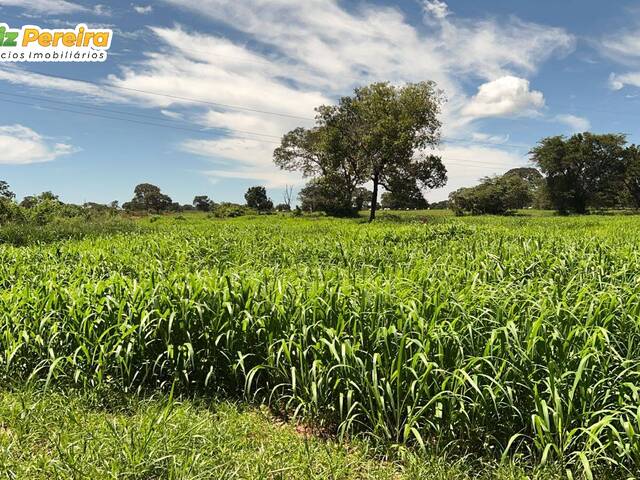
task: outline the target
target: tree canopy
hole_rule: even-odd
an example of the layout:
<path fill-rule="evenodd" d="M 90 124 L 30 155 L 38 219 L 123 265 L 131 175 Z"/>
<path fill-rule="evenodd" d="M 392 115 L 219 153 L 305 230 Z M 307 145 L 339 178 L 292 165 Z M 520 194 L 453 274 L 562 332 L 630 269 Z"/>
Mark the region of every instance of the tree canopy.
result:
<path fill-rule="evenodd" d="M 162 193 L 160 188 L 154 185 L 148 183 L 144 183 L 136 186 L 134 190 L 134 198 L 129 202 L 122 205 L 125 210 L 140 211 L 152 211 L 157 213 L 171 209 L 173 205 L 172 199 L 167 195 Z"/>
<path fill-rule="evenodd" d="M 402 86 L 395 86 L 388 83 L 377 83 L 356 89 L 353 96 L 341 98 L 337 106 L 318 106 L 315 126 L 309 129 L 297 128 L 284 136 L 280 145 L 274 152 L 274 162 L 283 169 L 301 171 L 306 177 L 325 177 L 315 183 L 314 187 L 327 184 L 339 178 L 342 191 L 341 201 L 345 204 L 352 199 L 355 189 L 370 182 L 373 186 L 370 204 L 370 221 L 374 220 L 378 203 L 379 186 L 384 187 L 388 191 L 393 191 L 394 186 L 412 182 L 423 188 L 438 188 L 446 183 L 446 170 L 439 156 L 425 154 L 425 149 L 437 146 L 439 142 L 441 124 L 438 117 L 444 97 L 433 82 L 423 82 Z"/>
<path fill-rule="evenodd" d="M 626 152 L 626 136 L 621 134 L 596 134 L 585 132 L 570 137 L 558 136 L 543 138 L 531 152 L 531 159 L 540 169 L 545 176 L 546 187 L 553 206 L 561 213 L 585 213 L 589 207 L 602 208 L 616 205 L 619 201 L 620 187 L 625 171 L 625 164 L 632 155 Z"/>
<path fill-rule="evenodd" d="M 255 186 L 249 188 L 245 194 L 245 199 L 247 206 L 260 212 L 269 211 L 273 209 L 273 204 L 272 200 L 268 198 L 265 187 L 261 186 Z"/>

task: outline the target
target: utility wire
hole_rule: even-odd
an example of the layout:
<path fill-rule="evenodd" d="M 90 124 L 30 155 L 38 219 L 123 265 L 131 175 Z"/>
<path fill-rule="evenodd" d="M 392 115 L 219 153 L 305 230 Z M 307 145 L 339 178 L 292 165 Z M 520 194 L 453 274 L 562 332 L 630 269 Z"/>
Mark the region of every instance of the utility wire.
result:
<path fill-rule="evenodd" d="M 202 134 L 209 134 L 208 130 L 202 130 L 183 127 L 167 124 L 163 124 L 113 116 L 109 115 L 103 115 L 95 113 L 50 106 L 33 103 L 7 99 L 8 98 L 0 98 L 0 102 L 5 102 L 50 110 L 77 114 L 104 119 L 133 123 L 142 125 L 159 127 Z M 489 167 L 504 168 L 509 166 L 501 163 L 481 161 L 471 161 L 467 159 L 449 157 L 444 153 L 440 155 L 445 163 L 450 163 L 451 159 L 452 161 L 466 162 L 460 166 Z M 234 135 L 233 139 L 238 139 L 249 140 L 257 142 L 279 145 L 280 142 Z"/>
<path fill-rule="evenodd" d="M 305 120 L 315 120 L 314 118 L 298 116 L 281 112 L 270 111 L 243 106 L 227 104 L 218 102 L 209 101 L 201 99 L 186 97 L 164 93 L 155 92 L 151 91 L 116 85 L 106 85 L 96 82 L 77 78 L 45 73 L 33 70 L 23 70 L 23 72 L 34 73 L 41 76 L 90 84 L 101 88 L 126 90 L 153 96 L 158 96 L 185 101 L 223 107 L 231 109 L 239 110 L 290 118 Z"/>

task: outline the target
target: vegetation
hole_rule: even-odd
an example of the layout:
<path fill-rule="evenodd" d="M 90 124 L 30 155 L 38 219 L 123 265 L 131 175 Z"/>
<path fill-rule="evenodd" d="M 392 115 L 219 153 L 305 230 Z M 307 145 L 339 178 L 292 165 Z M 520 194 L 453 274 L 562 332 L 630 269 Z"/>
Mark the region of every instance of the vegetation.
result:
<path fill-rule="evenodd" d="M 531 153 L 533 162 L 537 165 L 545 176 L 546 190 L 553 206 L 559 213 L 586 213 L 589 208 L 597 209 L 632 206 L 636 208 L 640 205 L 637 201 L 638 160 L 637 147 L 633 145 L 626 147 L 626 135 L 618 134 L 597 135 L 587 132 L 567 138 L 561 136 L 549 137 L 541 140 Z"/>
<path fill-rule="evenodd" d="M 511 170 L 499 177 L 487 177 L 481 180 L 480 185 L 474 187 L 458 189 L 450 194 L 448 206 L 458 215 L 468 212 L 475 214 L 497 214 L 502 215 L 510 213 L 516 210 L 531 207 L 542 201 L 541 198 L 546 192 L 543 186 L 543 176 L 534 168 L 518 168 Z"/>
<path fill-rule="evenodd" d="M 259 212 L 267 212 L 273 210 L 273 204 L 272 200 L 267 197 L 266 189 L 261 186 L 256 186 L 248 189 L 245 195 L 245 199 L 248 207 L 256 210 Z"/>
<path fill-rule="evenodd" d="M 326 205 L 326 198 L 335 198 L 329 207 L 340 212 L 352 210 L 357 188 L 371 182 L 373 186 L 370 199 L 370 221 L 375 220 L 380 186 L 389 191 L 405 189 L 407 185 L 425 188 L 436 188 L 446 183 L 446 170 L 438 156 L 425 154 L 425 150 L 438 144 L 441 124 L 438 118 L 443 95 L 432 81 L 398 87 L 383 82 L 356 89 L 353 97 L 343 97 L 337 106 L 321 106 L 317 108 L 316 126 L 310 129 L 298 128 L 285 135 L 280 145 L 274 152 L 274 162 L 283 169 L 300 171 L 306 176 L 315 177 L 302 198 L 322 198 L 322 205 Z"/>
<path fill-rule="evenodd" d="M 70 391 L 139 393 L 174 390 L 175 394 L 201 399 L 214 395 L 268 404 L 281 415 L 293 417 L 346 440 L 361 436 L 382 452 L 408 448 L 427 456 L 462 457 L 488 465 L 511 457 L 530 465 L 547 464 L 588 477 L 632 475 L 639 470 L 638 374 L 640 367 L 638 304 L 634 278 L 640 265 L 635 246 L 639 240 L 635 217 L 529 218 L 417 217 L 403 216 L 408 223 L 382 222 L 366 226 L 352 220 L 300 219 L 277 217 L 215 221 L 199 215 L 178 223 L 171 216 L 157 220 L 152 231 L 21 248 L 0 245 L 0 281 L 5 287 L 0 295 L 1 381 L 6 388 L 30 385 Z"/>

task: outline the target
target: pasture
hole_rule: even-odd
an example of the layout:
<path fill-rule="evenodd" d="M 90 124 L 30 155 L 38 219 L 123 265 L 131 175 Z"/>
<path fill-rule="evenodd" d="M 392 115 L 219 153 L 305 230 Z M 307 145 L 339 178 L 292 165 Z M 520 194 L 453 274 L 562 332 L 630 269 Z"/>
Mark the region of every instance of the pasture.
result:
<path fill-rule="evenodd" d="M 151 410 L 181 450 L 136 475 L 135 459 L 122 460 L 132 478 L 196 478 L 196 473 L 175 460 L 199 462 L 197 441 L 176 438 L 187 423 L 197 424 L 204 443 L 212 427 L 210 406 L 235 402 L 222 413 L 239 421 L 234 409 L 259 410 L 269 406 L 268 425 L 284 421 L 312 434 L 303 441 L 312 451 L 351 445 L 350 453 L 334 454 L 349 465 L 348 454 L 369 466 L 371 478 L 435 475 L 416 466 L 444 458 L 451 459 L 441 478 L 464 477 L 474 467 L 478 474 L 518 478 L 532 472 L 545 479 L 548 471 L 575 478 L 632 477 L 640 472 L 640 234 L 637 216 L 579 216 L 453 217 L 439 213 L 382 212 L 378 222 L 366 225 L 362 220 L 272 216 L 220 220 L 194 214 L 139 220 L 135 226 L 21 246 L 0 244 L 0 378 L 5 392 L 0 409 L 14 412 L 15 424 L 5 419 L 0 430 L 1 461 L 11 472 L 49 472 L 74 478 L 65 448 L 48 447 L 49 455 L 18 458 L 19 435 L 20 411 L 38 410 L 34 405 L 81 404 L 73 418 L 85 418 L 95 406 L 119 425 L 114 409 Z M 264 478 L 312 478 L 314 470 L 264 471 Z M 344 467 L 335 475 L 325 459 L 318 478 L 346 478 L 357 474 Z M 239 467 L 235 476 L 260 477 Z M 209 418 L 210 424 L 200 425 L 195 418 Z"/>

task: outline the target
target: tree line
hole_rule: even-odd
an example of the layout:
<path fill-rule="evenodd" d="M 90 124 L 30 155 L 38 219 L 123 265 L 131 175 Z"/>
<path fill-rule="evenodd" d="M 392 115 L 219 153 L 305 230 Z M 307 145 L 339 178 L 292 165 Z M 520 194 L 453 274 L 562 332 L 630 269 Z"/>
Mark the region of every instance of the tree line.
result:
<path fill-rule="evenodd" d="M 355 90 L 353 95 L 342 97 L 336 105 L 322 105 L 316 108 L 315 126 L 308 128 L 296 128 L 285 135 L 273 155 L 274 162 L 282 169 L 300 172 L 311 179 L 299 194 L 303 210 L 323 210 L 332 215 L 350 215 L 365 207 L 370 210 L 369 221 L 374 220 L 378 207 L 396 209 L 428 207 L 423 194 L 425 190 L 442 187 L 447 182 L 447 172 L 440 157 L 428 151 L 439 145 L 441 124 L 438 116 L 445 98 L 433 81 L 396 86 L 386 83 L 376 83 Z M 628 144 L 625 134 L 596 134 L 585 132 L 568 137 L 556 136 L 544 138 L 528 153 L 535 168 L 513 169 L 501 176 L 486 177 L 475 187 L 460 189 L 450 194 L 448 202 L 436 205 L 449 207 L 459 214 L 506 213 L 522 208 L 556 209 L 560 214 L 575 213 L 582 214 L 591 209 L 624 208 L 640 208 L 640 147 Z M 378 200 L 380 186 L 385 189 L 381 205 Z"/>
<path fill-rule="evenodd" d="M 286 188 L 285 203 L 274 206 L 264 186 L 255 186 L 248 189 L 245 195 L 245 204 L 226 202 L 216 203 L 205 195 L 196 195 L 191 204 L 182 205 L 174 201 L 157 186 L 149 183 L 143 183 L 136 186 L 131 200 L 120 205 L 117 200 L 107 204 L 88 202 L 81 205 L 63 203 L 58 196 L 49 191 L 36 195 L 25 196 L 20 202 L 15 201 L 16 196 L 6 181 L 0 181 L 0 225 L 8 223 L 25 223 L 37 225 L 46 225 L 55 219 L 66 218 L 91 218 L 117 215 L 123 213 L 134 214 L 163 213 L 177 213 L 191 211 L 207 212 L 218 217 L 235 217 L 249 214 L 291 211 L 291 188 Z"/>
<path fill-rule="evenodd" d="M 625 134 L 594 134 L 586 131 L 569 137 L 555 136 L 542 139 L 530 152 L 530 159 L 536 168 L 522 168 L 512 170 L 501 176 L 484 178 L 476 187 L 463 188 L 451 193 L 449 197 L 449 207 L 459 214 L 466 212 L 474 214 L 505 214 L 517 209 L 527 208 L 553 209 L 562 214 L 576 213 L 580 215 L 592 210 L 631 208 L 640 210 L 640 147 L 628 143 Z"/>
<path fill-rule="evenodd" d="M 310 181 L 299 191 L 297 213 L 322 211 L 335 216 L 355 215 L 363 209 L 369 210 L 369 220 L 374 221 L 378 208 L 401 209 L 420 209 L 430 207 L 423 194 L 426 190 L 443 187 L 447 181 L 447 171 L 440 156 L 432 152 L 440 144 L 441 124 L 439 117 L 445 98 L 434 82 L 428 81 L 399 86 L 381 82 L 355 89 L 353 95 L 340 98 L 336 105 L 322 105 L 316 108 L 315 125 L 309 128 L 299 127 L 285 134 L 273 154 L 274 163 L 284 170 L 299 172 Z M 556 136 L 544 138 L 529 152 L 533 167 L 513 169 L 500 176 L 482 178 L 477 186 L 457 190 L 449 195 L 449 200 L 432 206 L 438 208 L 450 208 L 458 214 L 505 214 L 521 208 L 554 209 L 561 213 L 585 213 L 591 209 L 620 208 L 640 208 L 640 147 L 628 144 L 626 136 L 621 134 L 596 134 L 585 132 L 568 137 Z M 253 212 L 292 211 L 292 189 L 286 188 L 284 202 L 275 206 L 262 185 L 248 188 L 243 205 L 226 202 L 218 204 L 205 195 L 197 195 L 190 205 L 180 205 L 154 185 L 143 183 L 135 187 L 133 198 L 121 206 L 126 212 L 179 212 L 193 210 L 209 212 L 219 216 L 236 216 Z M 25 198 L 18 206 L 4 181 L 0 185 L 0 221 L 9 217 L 32 216 L 44 218 L 57 208 L 65 215 L 86 211 L 118 211 L 117 201 L 107 205 L 64 206 L 51 192 Z"/>

